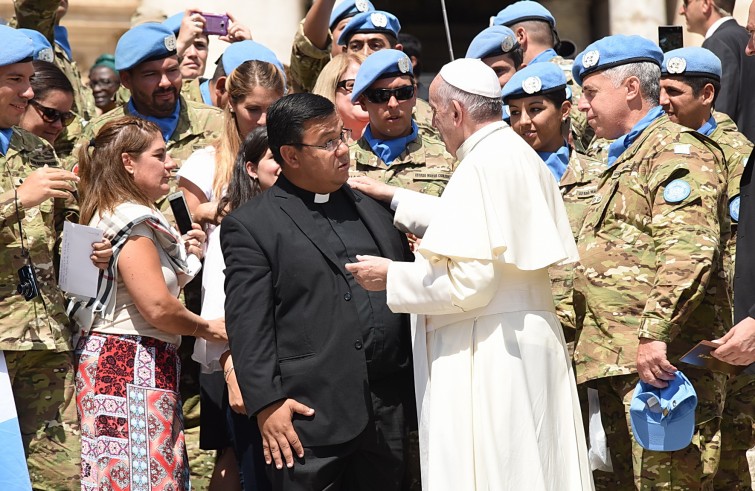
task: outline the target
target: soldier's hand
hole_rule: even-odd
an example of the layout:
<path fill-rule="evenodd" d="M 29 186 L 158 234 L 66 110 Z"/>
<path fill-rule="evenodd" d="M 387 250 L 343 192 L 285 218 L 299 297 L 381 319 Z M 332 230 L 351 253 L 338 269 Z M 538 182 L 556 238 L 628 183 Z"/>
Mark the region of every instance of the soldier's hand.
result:
<path fill-rule="evenodd" d="M 670 364 L 666 356 L 666 343 L 664 342 L 645 338 L 641 338 L 639 344 L 637 356 L 637 366 L 638 374 L 641 380 L 657 388 L 664 388 L 668 386 L 667 381 L 674 379 L 677 368 Z"/>
<path fill-rule="evenodd" d="M 73 173 L 60 168 L 44 166 L 31 173 L 24 179 L 22 184 L 17 189 L 17 197 L 22 206 L 27 209 L 36 206 L 49 199 L 54 198 L 68 199 L 75 188 L 73 183 L 79 182 L 79 178 Z"/>
<path fill-rule="evenodd" d="M 246 25 L 239 23 L 236 19 L 229 11 L 225 13 L 229 17 L 230 23 L 228 30 L 228 34 L 225 36 L 221 36 L 217 39 L 230 43 L 246 40 L 252 40 L 252 34 L 250 29 Z"/>
<path fill-rule="evenodd" d="M 349 186 L 377 200 L 390 204 L 394 196 L 396 189 L 397 188 L 364 176 L 350 177 L 347 182 Z"/>
<path fill-rule="evenodd" d="M 315 411 L 293 399 L 287 399 L 271 404 L 258 413 L 257 420 L 263 442 L 263 451 L 265 462 L 269 465 L 274 461 L 277 469 L 282 469 L 284 460 L 288 469 L 294 466 L 293 452 L 301 459 L 304 455 L 304 449 L 293 427 L 292 420 L 295 413 L 310 417 L 314 415 Z"/>
<path fill-rule="evenodd" d="M 738 323 L 723 337 L 713 341 L 722 345 L 711 353 L 713 356 L 724 362 L 736 365 L 748 365 L 755 362 L 755 320 L 751 317 L 747 317 Z"/>
<path fill-rule="evenodd" d="M 206 24 L 206 20 L 201 14 L 199 9 L 191 8 L 186 10 L 182 20 L 178 36 L 176 42 L 176 47 L 178 58 L 182 57 L 185 52 L 194 42 L 198 36 L 202 35 Z"/>
<path fill-rule="evenodd" d="M 365 290 L 372 291 L 381 291 L 386 289 L 388 269 L 392 261 L 386 258 L 366 255 L 356 255 L 358 263 L 347 263 L 345 267 Z"/>

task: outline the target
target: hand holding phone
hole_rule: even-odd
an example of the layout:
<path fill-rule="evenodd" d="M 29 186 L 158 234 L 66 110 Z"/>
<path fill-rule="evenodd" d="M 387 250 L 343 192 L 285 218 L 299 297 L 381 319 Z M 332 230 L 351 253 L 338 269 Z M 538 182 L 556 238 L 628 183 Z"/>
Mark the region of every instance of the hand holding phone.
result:
<path fill-rule="evenodd" d="M 204 34 L 211 35 L 225 36 L 228 34 L 229 20 L 229 16 L 225 14 L 201 13 L 205 20 L 205 25 L 203 31 Z"/>
<path fill-rule="evenodd" d="M 192 219 L 182 191 L 178 191 L 171 194 L 167 198 L 174 216 L 179 232 L 183 235 L 187 234 L 192 228 Z"/>

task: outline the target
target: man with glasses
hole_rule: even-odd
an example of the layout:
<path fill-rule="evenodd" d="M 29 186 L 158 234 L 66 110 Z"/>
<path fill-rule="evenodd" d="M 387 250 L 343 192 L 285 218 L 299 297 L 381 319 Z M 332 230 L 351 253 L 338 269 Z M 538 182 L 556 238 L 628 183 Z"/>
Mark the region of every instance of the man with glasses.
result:
<path fill-rule="evenodd" d="M 226 322 L 236 373 L 249 417 L 255 417 L 263 438 L 263 449 L 274 490 L 338 489 L 387 491 L 400 490 L 404 472 L 404 446 L 408 430 L 415 427 L 408 315 L 393 314 L 387 307 L 385 293 L 371 293 L 361 288 L 344 268 L 361 254 L 382 254 L 398 260 L 412 260 L 405 236 L 393 228 L 391 211 L 346 185 L 350 165 L 342 122 L 331 102 L 315 94 L 295 94 L 283 97 L 269 107 L 267 121 L 269 147 L 282 172 L 272 188 L 224 218 L 220 239 L 226 263 Z"/>
<path fill-rule="evenodd" d="M 350 147 L 351 155 L 351 177 L 366 176 L 382 182 L 436 196 L 442 193 L 455 167 L 456 161 L 445 149 L 442 142 L 422 132 L 412 117 L 412 111 L 416 102 L 416 87 L 411 61 L 404 52 L 392 49 L 385 49 L 370 55 L 361 65 L 354 82 L 351 98 L 353 103 L 358 103 L 369 115 L 369 122 L 362 137 Z"/>
<path fill-rule="evenodd" d="M 755 98 L 751 97 L 747 88 L 755 86 L 755 59 L 746 57 L 743 47 L 747 44 L 749 37 L 746 29 L 739 25 L 732 15 L 736 0 L 684 0 L 678 13 L 686 18 L 687 31 L 705 36 L 702 46 L 713 52 L 721 60 L 722 66 L 721 89 L 717 99 L 715 110 L 727 114 L 737 125 L 739 130 L 751 141 L 755 140 Z"/>

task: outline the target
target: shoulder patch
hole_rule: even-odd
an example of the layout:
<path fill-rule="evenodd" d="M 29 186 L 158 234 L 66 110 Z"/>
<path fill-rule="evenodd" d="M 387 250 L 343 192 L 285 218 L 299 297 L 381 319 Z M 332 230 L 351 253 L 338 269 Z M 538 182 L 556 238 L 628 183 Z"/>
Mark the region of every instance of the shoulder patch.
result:
<path fill-rule="evenodd" d="M 733 222 L 739 222 L 740 202 L 740 196 L 738 195 L 729 201 L 729 208 L 730 216 Z"/>
<path fill-rule="evenodd" d="M 675 145 L 674 146 L 674 153 L 677 154 L 690 155 L 691 153 L 690 149 L 692 145 L 688 144 L 677 144 Z"/>
<path fill-rule="evenodd" d="M 669 203 L 679 203 L 688 197 L 691 193 L 691 188 L 688 182 L 681 179 L 675 179 L 665 186 L 663 197 Z"/>

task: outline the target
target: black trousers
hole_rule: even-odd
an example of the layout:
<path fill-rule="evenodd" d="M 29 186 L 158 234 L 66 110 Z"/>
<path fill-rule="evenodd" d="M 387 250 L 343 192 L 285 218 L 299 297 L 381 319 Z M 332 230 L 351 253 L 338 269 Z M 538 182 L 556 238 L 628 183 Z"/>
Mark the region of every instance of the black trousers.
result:
<path fill-rule="evenodd" d="M 405 457 L 408 434 L 416 418 L 411 377 L 402 376 L 398 379 L 393 377 L 371 384 L 372 415 L 365 429 L 354 439 L 343 444 L 304 448 L 304 458 L 295 458 L 294 468 L 277 470 L 273 465 L 266 466 L 274 491 L 308 491 L 312 490 L 335 491 L 398 491 L 402 489 L 405 471 Z"/>

